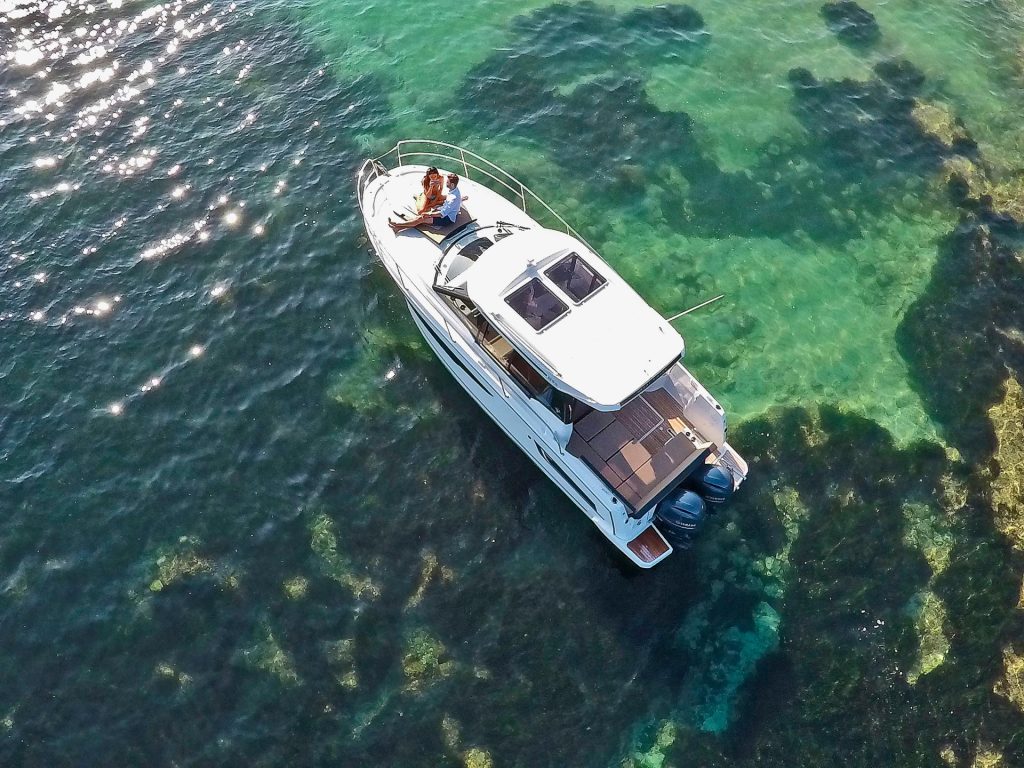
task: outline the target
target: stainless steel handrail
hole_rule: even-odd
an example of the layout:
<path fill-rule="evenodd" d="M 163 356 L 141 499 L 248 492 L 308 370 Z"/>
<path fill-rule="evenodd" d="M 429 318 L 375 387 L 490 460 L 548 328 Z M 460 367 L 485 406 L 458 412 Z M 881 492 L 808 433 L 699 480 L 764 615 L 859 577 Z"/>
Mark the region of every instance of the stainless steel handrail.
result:
<path fill-rule="evenodd" d="M 513 195 L 512 199 L 524 212 L 528 213 L 528 200 L 537 203 L 560 223 L 566 232 L 582 242 L 593 252 L 593 247 L 550 206 L 543 199 L 510 173 L 483 157 L 462 147 L 444 142 L 426 139 L 406 139 L 400 141 L 383 155 L 364 161 L 359 171 L 358 190 L 359 207 L 362 211 L 362 193 L 367 183 L 388 171 L 383 161 L 392 155 L 396 156 L 398 166 L 402 167 L 407 159 L 433 157 L 451 161 L 462 167 L 465 178 L 472 180 L 472 171 L 484 176 L 500 185 Z"/>

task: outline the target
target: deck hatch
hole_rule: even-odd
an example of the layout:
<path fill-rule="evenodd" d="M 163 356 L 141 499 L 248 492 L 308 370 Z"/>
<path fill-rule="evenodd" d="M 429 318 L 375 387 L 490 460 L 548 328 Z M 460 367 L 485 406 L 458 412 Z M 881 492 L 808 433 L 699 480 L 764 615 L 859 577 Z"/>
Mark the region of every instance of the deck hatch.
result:
<path fill-rule="evenodd" d="M 601 287 L 607 283 L 606 279 L 598 273 L 576 252 L 571 252 L 545 271 L 545 275 L 560 289 L 577 303 L 581 302 Z"/>
<path fill-rule="evenodd" d="M 551 291 L 540 279 L 535 277 L 509 295 L 505 297 L 505 302 L 535 330 L 541 331 L 568 311 L 568 306 Z"/>

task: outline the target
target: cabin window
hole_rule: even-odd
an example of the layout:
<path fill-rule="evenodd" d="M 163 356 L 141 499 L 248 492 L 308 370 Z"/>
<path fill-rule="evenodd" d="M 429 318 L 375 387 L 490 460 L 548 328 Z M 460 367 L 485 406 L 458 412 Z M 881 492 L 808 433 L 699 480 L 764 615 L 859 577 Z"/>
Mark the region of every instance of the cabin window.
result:
<path fill-rule="evenodd" d="M 578 303 L 582 301 L 606 283 L 606 279 L 594 271 L 577 253 L 571 252 L 545 271 L 546 276 L 559 288 Z"/>
<path fill-rule="evenodd" d="M 466 258 L 461 253 L 455 255 L 449 264 L 446 275 L 446 282 L 450 283 L 460 276 L 464 272 L 474 263 L 472 259 Z"/>
<path fill-rule="evenodd" d="M 534 330 L 541 331 L 568 311 L 568 306 L 563 302 L 537 278 L 534 278 L 505 298 L 506 303 L 530 325 Z"/>
<path fill-rule="evenodd" d="M 459 249 L 451 259 L 448 266 L 445 279 L 449 284 L 461 275 L 479 258 L 480 254 L 494 243 L 488 238 L 482 237 L 471 241 L 465 246 Z"/>
<path fill-rule="evenodd" d="M 474 261 L 488 248 L 494 244 L 489 237 L 481 237 L 473 240 L 459 250 L 461 256 Z"/>

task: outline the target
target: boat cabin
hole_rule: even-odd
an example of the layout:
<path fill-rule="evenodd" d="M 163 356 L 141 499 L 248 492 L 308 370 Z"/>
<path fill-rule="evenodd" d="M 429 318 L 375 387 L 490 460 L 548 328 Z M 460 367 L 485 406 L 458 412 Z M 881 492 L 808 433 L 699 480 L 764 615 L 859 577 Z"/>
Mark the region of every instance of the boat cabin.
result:
<path fill-rule="evenodd" d="M 489 227 L 465 228 L 440 243 L 442 253 L 436 265 L 434 288 L 455 308 L 480 345 L 530 397 L 544 404 L 567 428 L 561 431 L 561 448 L 585 463 L 612 488 L 634 517 L 644 515 L 725 440 L 724 416 L 720 407 L 679 363 L 685 347 L 681 336 L 597 255 L 575 238 L 562 232 L 500 223 Z"/>

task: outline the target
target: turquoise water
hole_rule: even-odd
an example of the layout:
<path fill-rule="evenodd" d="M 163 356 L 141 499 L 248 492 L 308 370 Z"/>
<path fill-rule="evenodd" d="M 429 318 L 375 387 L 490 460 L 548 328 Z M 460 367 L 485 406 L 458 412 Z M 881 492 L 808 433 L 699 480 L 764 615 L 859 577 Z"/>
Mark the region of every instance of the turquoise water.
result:
<path fill-rule="evenodd" d="M 878 29 L 858 42 L 824 20 L 819 2 L 526 3 L 515 6 L 475 1 L 438 9 L 407 3 L 4 2 L 0 10 L 0 563 L 0 764 L 16 766 L 168 765 L 357 766 L 1024 765 L 1024 432 L 1024 260 L 1023 10 L 1012 2 L 864 2 Z M 723 292 L 727 298 L 681 322 L 690 367 L 727 406 L 733 442 L 751 463 L 751 479 L 694 550 L 648 573 L 634 572 L 459 390 L 418 337 L 398 292 L 369 249 L 353 201 L 358 162 L 413 135 L 464 144 L 507 167 L 554 205 L 665 315 Z"/>

